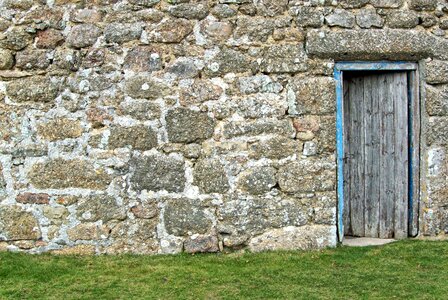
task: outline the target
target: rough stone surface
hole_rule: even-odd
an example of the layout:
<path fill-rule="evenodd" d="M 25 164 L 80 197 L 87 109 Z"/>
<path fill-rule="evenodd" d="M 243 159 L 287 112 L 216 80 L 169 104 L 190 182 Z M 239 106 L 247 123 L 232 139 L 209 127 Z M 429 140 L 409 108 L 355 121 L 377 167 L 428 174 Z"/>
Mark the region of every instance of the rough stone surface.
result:
<path fill-rule="evenodd" d="M 307 114 L 332 114 L 335 110 L 335 84 L 333 79 L 328 77 L 316 77 L 314 78 L 298 79 L 293 82 L 290 87 L 291 92 L 290 109 L 290 113 L 295 113 L 300 115 Z"/>
<path fill-rule="evenodd" d="M 121 43 L 139 39 L 142 33 L 142 26 L 139 24 L 130 24 L 116 23 L 112 23 L 107 25 L 104 31 L 105 38 L 107 42 L 112 43 Z"/>
<path fill-rule="evenodd" d="M 216 236 L 200 235 L 193 235 L 193 236 L 189 238 L 185 241 L 184 246 L 185 252 L 190 253 L 202 253 L 219 252 L 218 239 Z"/>
<path fill-rule="evenodd" d="M 309 31 L 307 38 L 307 50 L 310 54 L 325 58 L 342 59 L 358 59 L 362 60 L 387 59 L 397 59 L 409 57 L 420 58 L 431 56 L 438 58 L 448 59 L 448 43 L 442 39 L 430 35 L 424 32 L 399 29 L 386 29 L 384 30 L 376 30 L 366 31 L 348 30 L 341 32 L 319 31 L 317 30 Z"/>
<path fill-rule="evenodd" d="M 77 216 L 81 221 L 94 222 L 101 220 L 104 224 L 105 223 L 111 220 L 122 220 L 126 219 L 126 210 L 114 197 L 106 195 L 93 195 L 83 198 L 78 201 Z"/>
<path fill-rule="evenodd" d="M 19 206 L 8 206 L 2 205 L 0 208 L 0 240 L 12 241 L 23 240 L 36 240 L 41 237 L 41 233 L 39 225 L 37 220 L 32 213 L 21 209 Z"/>
<path fill-rule="evenodd" d="M 438 1 L 436 0 L 410 0 L 410 7 L 411 9 L 420 10 L 434 10 L 437 6 Z"/>
<path fill-rule="evenodd" d="M 272 94 L 267 94 L 263 95 L 252 95 L 242 99 L 236 98 L 232 99 L 232 101 L 229 101 L 229 111 L 239 113 L 237 114 L 241 116 L 250 119 L 255 119 L 263 117 L 281 117 L 285 115 L 287 110 L 287 103 L 282 99 L 276 95 Z"/>
<path fill-rule="evenodd" d="M 335 170 L 335 163 L 329 159 L 303 159 L 296 162 L 284 165 L 279 170 L 279 177 L 278 181 L 281 190 L 290 193 L 295 193 L 299 192 L 302 193 L 322 191 L 329 191 L 334 189 L 335 179 L 333 174 Z"/>
<path fill-rule="evenodd" d="M 188 35 L 193 31 L 193 27 L 191 23 L 187 20 L 183 19 L 168 19 L 159 23 L 155 26 L 152 29 L 148 34 L 148 42 L 171 43 L 179 43 Z"/>
<path fill-rule="evenodd" d="M 195 60 L 188 58 L 181 58 L 183 59 L 178 59 L 166 68 L 166 71 L 176 76 L 177 78 L 182 79 L 188 79 L 197 77 L 199 74 L 199 70 L 196 66 L 195 64 Z"/>
<path fill-rule="evenodd" d="M 87 119 L 92 125 L 93 128 L 101 128 L 105 126 L 107 122 L 112 120 L 111 116 L 108 113 L 105 109 L 94 107 L 86 111 Z"/>
<path fill-rule="evenodd" d="M 384 22 L 380 15 L 376 13 L 376 10 L 372 9 L 362 9 L 356 16 L 356 21 L 358 25 L 362 28 L 370 28 L 375 27 L 379 28 L 383 27 Z"/>
<path fill-rule="evenodd" d="M 403 3 L 403 0 L 370 0 L 370 2 L 374 7 L 379 8 L 396 8 L 400 7 Z"/>
<path fill-rule="evenodd" d="M 298 26 L 309 27 L 321 27 L 323 24 L 324 20 L 324 16 L 322 10 L 312 7 L 299 7 L 294 11 L 293 12 L 297 15 L 297 19 L 296 21 Z"/>
<path fill-rule="evenodd" d="M 4 49 L 0 49 L 0 70 L 2 70 L 11 69 L 14 64 L 14 58 L 12 54 L 9 50 Z"/>
<path fill-rule="evenodd" d="M 268 16 L 273 17 L 273 16 L 282 14 L 286 9 L 288 5 L 288 0 L 261 0 L 256 3 L 257 11 L 260 14 L 264 16 Z"/>
<path fill-rule="evenodd" d="M 151 219 L 157 216 L 158 212 L 157 203 L 153 202 L 141 202 L 136 205 L 131 207 L 130 211 L 133 213 L 136 218 L 147 219 Z"/>
<path fill-rule="evenodd" d="M 70 19 L 74 22 L 79 23 L 97 23 L 102 21 L 103 15 L 101 12 L 95 9 L 81 9 L 76 11 L 72 14 Z"/>
<path fill-rule="evenodd" d="M 153 220 L 141 219 L 137 219 L 133 220 L 129 219 L 120 223 L 113 228 L 111 232 L 111 237 L 115 241 L 112 245 L 108 246 L 101 250 L 101 253 L 111 254 L 118 253 L 154 254 L 157 253 L 159 246 L 157 239 L 156 227 L 157 223 Z"/>
<path fill-rule="evenodd" d="M 448 116 L 448 85 L 439 86 L 435 87 L 431 86 L 427 86 L 426 91 L 426 107 L 427 113 L 431 116 Z"/>
<path fill-rule="evenodd" d="M 300 45 L 279 45 L 268 47 L 265 51 L 260 67 L 260 71 L 267 73 L 294 73 L 304 71 L 306 70 L 306 55 L 303 46 L 299 44 Z"/>
<path fill-rule="evenodd" d="M 168 137 L 169 141 L 177 143 L 188 143 L 202 141 L 211 137 L 214 131 L 215 121 L 205 113 L 197 112 L 192 110 L 181 108 L 178 108 L 168 111 L 165 120 L 166 120 Z"/>
<path fill-rule="evenodd" d="M 153 80 L 149 77 L 145 76 L 136 76 L 129 78 L 126 82 L 125 91 L 130 97 L 143 99 L 154 100 L 165 95 L 167 92 L 167 87 L 162 83 Z"/>
<path fill-rule="evenodd" d="M 104 189 L 111 182 L 111 176 L 107 174 L 105 169 L 95 167 L 92 163 L 84 160 L 66 160 L 57 158 L 41 163 L 37 163 L 33 165 L 28 174 L 31 183 L 38 188 L 48 188 L 61 189 L 73 187 L 92 189 Z"/>
<path fill-rule="evenodd" d="M 444 61 L 436 60 L 432 60 L 426 64 L 426 81 L 431 84 L 435 84 L 448 83 L 448 62 Z"/>
<path fill-rule="evenodd" d="M 159 55 L 152 47 L 148 46 L 135 46 L 132 50 L 128 52 L 127 56 L 125 58 L 124 64 L 124 68 L 138 72 L 147 72 L 159 70 L 161 69 L 161 60 Z"/>
<path fill-rule="evenodd" d="M 16 198 L 17 203 L 27 204 L 48 204 L 49 202 L 49 195 L 44 193 L 33 193 L 25 192 L 27 193 L 23 193 L 19 194 Z"/>
<path fill-rule="evenodd" d="M 445 130 L 446 126 L 448 126 L 448 119 L 444 117 L 431 117 L 428 121 L 428 130 L 426 134 L 426 140 L 428 145 L 448 145 L 448 131 Z"/>
<path fill-rule="evenodd" d="M 182 198 L 180 199 L 170 200 L 166 205 L 164 212 L 164 225 L 168 233 L 177 236 L 184 236 L 190 234 L 204 234 L 211 228 L 212 222 L 207 216 L 204 209 L 192 200 Z"/>
<path fill-rule="evenodd" d="M 48 219 L 49 219 L 50 223 L 56 225 L 61 225 L 62 223 L 66 224 L 68 219 L 69 213 L 68 209 L 62 206 L 58 206 L 54 207 L 50 206 L 44 206 L 42 211 L 44 216 Z"/>
<path fill-rule="evenodd" d="M 73 72 L 78 71 L 81 65 L 82 61 L 81 55 L 79 50 L 67 49 L 57 49 L 54 55 L 54 57 L 53 62 L 56 67 L 62 70 L 71 71 Z M 89 66 L 93 66 L 94 64 L 92 61 L 89 65 Z"/>
<path fill-rule="evenodd" d="M 200 42 L 206 44 L 211 44 L 215 43 L 219 44 L 231 37 L 233 30 L 233 25 L 229 22 L 219 22 L 214 20 L 210 18 L 202 22 L 200 26 L 200 32 L 205 38 L 205 40 Z"/>
<path fill-rule="evenodd" d="M 97 39 L 101 34 L 101 29 L 96 26 L 92 24 L 83 24 L 79 25 L 75 25 L 70 32 L 67 38 L 67 42 L 71 47 L 76 48 L 82 48 L 86 47 L 91 46 L 95 43 Z"/>
<path fill-rule="evenodd" d="M 225 137 L 229 138 L 241 136 L 252 136 L 266 134 L 274 134 L 288 136 L 293 135 L 294 130 L 290 121 L 288 120 L 267 120 L 263 122 L 259 121 L 248 122 L 240 121 L 232 122 L 225 125 L 223 132 Z"/>
<path fill-rule="evenodd" d="M 238 185 L 240 189 L 250 194 L 256 195 L 261 194 L 268 192 L 275 186 L 277 182 L 276 177 L 276 169 L 269 167 L 254 167 L 244 171 L 240 176 Z"/>
<path fill-rule="evenodd" d="M 335 149 L 336 139 L 335 141 L 336 133 L 336 129 L 335 120 L 334 116 L 308 116 L 302 116 L 294 119 L 293 124 L 297 132 L 296 138 L 300 140 L 305 142 L 308 147 L 312 145 L 315 150 L 319 150 L 319 153 L 328 152 L 333 152 Z M 316 149 L 318 145 L 319 149 Z"/>
<path fill-rule="evenodd" d="M 340 2 L 342 7 L 345 8 L 358 8 L 362 7 L 368 3 L 369 3 L 369 0 L 342 0 L 338 2 Z"/>
<path fill-rule="evenodd" d="M 43 139 L 51 141 L 61 140 L 69 138 L 76 138 L 81 136 L 83 130 L 79 121 L 75 120 L 72 120 L 64 118 L 60 118 L 53 120 L 43 123 L 45 122 L 38 123 L 37 130 L 38 133 Z"/>
<path fill-rule="evenodd" d="M 91 245 L 86 245 L 80 244 L 82 245 L 78 245 L 71 247 L 51 251 L 52 254 L 57 255 L 81 255 L 79 256 L 87 255 L 91 255 L 95 254 L 95 246 Z"/>
<path fill-rule="evenodd" d="M 250 145 L 250 156 L 256 159 L 266 158 L 273 159 L 281 159 L 293 155 L 297 153 L 301 150 L 301 143 L 289 138 L 285 137 L 275 137 L 257 142 Z"/>
<path fill-rule="evenodd" d="M 218 100 L 223 92 L 223 89 L 219 86 L 214 84 L 210 81 L 206 80 L 196 79 L 192 84 L 192 85 L 187 88 L 181 90 L 180 95 L 180 101 L 181 105 L 186 106 L 194 104 L 199 104 L 208 101 L 214 100 Z"/>
<path fill-rule="evenodd" d="M 429 13 L 422 13 L 421 12 L 420 17 L 421 26 L 425 28 L 430 28 L 437 24 L 438 22 L 438 21 L 437 17 Z"/>
<path fill-rule="evenodd" d="M 337 8 L 334 12 L 326 17 L 325 20 L 329 26 L 334 27 L 332 26 L 336 26 L 344 28 L 353 28 L 355 24 L 355 16 L 351 13 L 347 11 L 338 9 Z"/>
<path fill-rule="evenodd" d="M 393 12 L 389 14 L 388 13 L 386 24 L 391 28 L 412 28 L 416 27 L 419 23 L 419 17 L 417 13 L 413 12 L 409 12 L 397 11 L 398 12 Z"/>
<path fill-rule="evenodd" d="M 227 175 L 223 165 L 219 160 L 215 159 L 204 159 L 197 162 L 194 168 L 194 184 L 197 185 L 202 193 L 224 193 L 230 188 Z"/>
<path fill-rule="evenodd" d="M 31 44 L 33 39 L 31 35 L 22 27 L 16 27 L 8 31 L 4 34 L 4 38 L 0 41 L 0 47 L 16 51 L 22 50 L 30 44 Z"/>
<path fill-rule="evenodd" d="M 161 1 L 159 0 L 129 0 L 129 3 L 136 5 L 142 6 L 145 7 L 152 7 Z"/>
<path fill-rule="evenodd" d="M 25 10 L 29 9 L 33 6 L 34 2 L 34 0 L 5 0 L 4 2 L 3 0 L 2 6 L 8 9 L 12 9 Z"/>
<path fill-rule="evenodd" d="M 67 230 L 67 233 L 70 239 L 74 241 L 84 240 L 86 241 L 97 240 L 101 240 L 102 236 L 106 236 L 107 232 L 107 229 L 101 226 L 94 223 L 82 223 L 74 227 Z"/>
<path fill-rule="evenodd" d="M 231 49 L 223 48 L 209 63 L 206 67 L 205 71 L 207 75 L 212 76 L 217 76 L 224 75 L 228 73 L 243 73 L 251 70 L 252 64 L 248 56 L 243 53 L 243 52 Z"/>
<path fill-rule="evenodd" d="M 222 19 L 232 17 L 236 15 L 238 13 L 237 12 L 234 8 L 227 4 L 218 4 L 212 8 L 211 13 L 218 18 Z"/>
<path fill-rule="evenodd" d="M 131 182 L 136 190 L 143 190 L 154 191 L 165 190 L 169 192 L 182 192 L 185 186 L 185 171 L 184 162 L 181 160 L 167 156 L 161 155 L 152 155 L 146 157 L 136 158 L 133 162 L 135 170 Z"/>
<path fill-rule="evenodd" d="M 209 11 L 207 4 L 201 3 L 179 3 L 181 4 L 174 5 L 170 7 L 168 11 L 170 15 L 174 16 L 175 17 L 189 19 L 198 19 L 200 20 L 206 17 Z"/>
<path fill-rule="evenodd" d="M 54 101 L 57 96 L 58 92 L 57 85 L 51 82 L 49 78 L 45 77 L 37 76 L 35 77 L 27 78 L 23 78 L 9 82 L 6 88 L 6 92 L 12 101 L 17 102 L 26 102 L 30 101 L 35 102 L 49 102 Z"/>
<path fill-rule="evenodd" d="M 257 76 L 240 77 L 238 81 L 238 87 L 242 94 L 268 93 L 273 93 L 277 94 L 283 90 L 283 86 L 280 83 L 276 82 L 270 77 L 266 75 L 255 75 Z"/>
<path fill-rule="evenodd" d="M 131 100 L 133 101 L 123 102 L 121 104 L 117 111 L 119 115 L 128 115 L 133 118 L 144 121 L 144 120 L 159 119 L 161 112 L 160 106 L 158 104 L 145 101 Z"/>
<path fill-rule="evenodd" d="M 42 50 L 26 51 L 26 50 L 16 54 L 16 67 L 24 70 L 37 69 L 46 69 L 50 64 L 49 54 L 46 50 Z"/>
<path fill-rule="evenodd" d="M 287 227 L 280 229 L 275 229 L 252 239 L 249 244 L 249 249 L 254 252 L 267 251 L 283 250 L 304 249 L 302 250 L 316 249 L 336 246 L 337 241 L 336 236 L 336 230 L 334 226 L 330 226 L 314 225 L 315 226 L 292 227 Z"/>
<path fill-rule="evenodd" d="M 343 61 L 418 61 L 421 100 L 420 195 L 419 237 L 446 237 L 448 233 L 448 101 L 448 6 L 441 0 L 49 0 L 0 0 L 0 251 L 51 252 L 58 254 L 163 254 L 253 250 L 306 249 L 335 246 L 337 225 L 336 84 L 334 77 L 335 62 Z"/>
<path fill-rule="evenodd" d="M 280 228 L 290 226 L 295 226 L 299 227 L 307 224 L 309 217 L 307 206 L 311 202 L 303 201 L 302 199 L 296 200 L 284 197 L 264 198 L 261 195 L 255 198 L 249 197 L 227 197 L 225 202 L 218 210 L 218 217 L 219 221 L 218 228 L 219 232 L 223 235 L 223 242 L 225 247 L 240 247 L 248 242 L 251 236 L 259 235 L 272 228 Z"/>
<path fill-rule="evenodd" d="M 157 146 L 157 136 L 155 132 L 150 128 L 146 126 L 139 126 L 125 127 L 115 126 L 111 128 L 111 132 L 109 138 L 109 148 L 111 149 L 127 147 L 131 147 L 136 150 L 149 150 Z"/>

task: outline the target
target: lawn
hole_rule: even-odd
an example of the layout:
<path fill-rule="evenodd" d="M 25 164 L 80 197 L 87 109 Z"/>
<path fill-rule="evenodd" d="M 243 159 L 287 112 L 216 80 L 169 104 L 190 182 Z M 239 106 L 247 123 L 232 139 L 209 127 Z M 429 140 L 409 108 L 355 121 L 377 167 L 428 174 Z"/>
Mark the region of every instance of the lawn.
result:
<path fill-rule="evenodd" d="M 407 298 L 422 299 L 448 299 L 448 242 L 406 241 L 379 247 L 355 248 L 342 247 L 312 252 L 276 252 L 256 254 L 250 253 L 160 256 L 101 256 L 87 257 L 40 255 L 31 255 L 12 253 L 0 253 L 0 299 L 190 299 L 374 299 Z"/>

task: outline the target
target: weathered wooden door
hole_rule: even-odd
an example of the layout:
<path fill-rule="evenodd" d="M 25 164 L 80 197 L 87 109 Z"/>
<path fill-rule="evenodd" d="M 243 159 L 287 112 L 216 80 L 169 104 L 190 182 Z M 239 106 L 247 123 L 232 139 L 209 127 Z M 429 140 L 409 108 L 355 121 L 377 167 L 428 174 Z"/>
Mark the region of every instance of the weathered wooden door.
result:
<path fill-rule="evenodd" d="M 406 72 L 351 72 L 344 76 L 344 186 L 344 211 L 343 218 L 345 235 L 354 236 L 389 238 L 404 238 L 408 236 L 408 201 L 409 177 L 408 150 L 409 141 L 408 136 L 408 77 Z"/>

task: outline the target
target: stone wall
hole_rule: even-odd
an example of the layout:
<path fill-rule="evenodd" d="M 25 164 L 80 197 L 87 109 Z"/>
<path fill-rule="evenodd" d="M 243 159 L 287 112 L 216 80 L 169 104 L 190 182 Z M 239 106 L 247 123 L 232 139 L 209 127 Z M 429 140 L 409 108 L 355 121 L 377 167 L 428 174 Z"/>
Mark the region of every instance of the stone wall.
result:
<path fill-rule="evenodd" d="M 73 253 L 149 253 L 212 252 L 247 248 L 255 251 L 277 249 L 317 248 L 336 245 L 335 84 L 333 78 L 334 60 L 360 60 L 401 59 L 421 62 L 422 75 L 426 78 L 422 130 L 422 185 L 420 234 L 435 236 L 448 233 L 448 39 L 448 2 L 438 0 L 358 0 L 352 1 L 297 0 L 0 0 L 0 249 Z"/>

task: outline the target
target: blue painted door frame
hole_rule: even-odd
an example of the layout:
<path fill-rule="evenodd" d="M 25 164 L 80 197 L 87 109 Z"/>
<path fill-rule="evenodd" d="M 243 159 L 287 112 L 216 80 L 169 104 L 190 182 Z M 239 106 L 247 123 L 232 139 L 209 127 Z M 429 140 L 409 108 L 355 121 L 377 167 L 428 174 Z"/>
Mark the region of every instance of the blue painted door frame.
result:
<path fill-rule="evenodd" d="M 344 237 L 343 216 L 344 205 L 343 164 L 344 149 L 343 136 L 344 122 L 343 115 L 343 80 L 344 72 L 357 71 L 417 71 L 418 67 L 418 63 L 397 61 L 381 61 L 379 62 L 339 62 L 335 63 L 334 72 L 334 78 L 336 82 L 336 104 L 337 108 L 336 125 L 337 163 L 337 193 L 338 205 L 337 216 L 338 238 L 341 243 Z M 413 199 L 414 189 L 412 186 L 413 181 L 412 177 L 414 173 L 412 169 L 415 164 L 412 161 L 412 154 L 409 158 L 410 177 L 409 180 L 410 184 L 409 193 L 409 208 L 410 220 L 413 220 Z M 410 152 L 413 152 L 413 142 L 410 143 Z M 410 97 L 415 97 L 410 92 L 409 103 L 413 103 Z M 410 130 L 414 127 L 411 125 L 412 121 L 410 121 Z M 410 114 L 408 118 L 412 119 L 412 114 Z M 410 132 L 410 137 L 412 142 L 412 133 Z"/>

